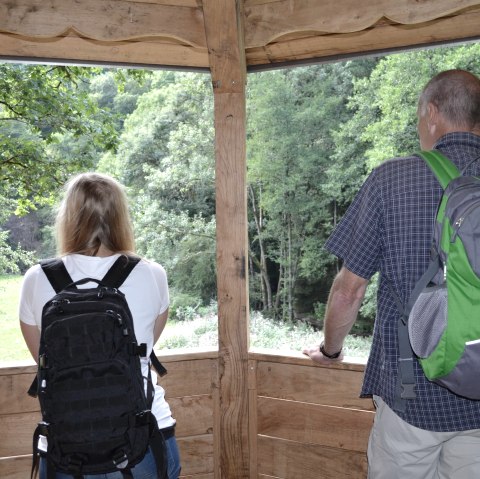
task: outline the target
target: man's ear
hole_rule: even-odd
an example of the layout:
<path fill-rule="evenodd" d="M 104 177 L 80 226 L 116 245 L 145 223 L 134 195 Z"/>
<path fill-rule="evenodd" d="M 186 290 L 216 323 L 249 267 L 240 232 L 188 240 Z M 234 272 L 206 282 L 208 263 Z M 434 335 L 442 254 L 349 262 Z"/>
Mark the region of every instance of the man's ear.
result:
<path fill-rule="evenodd" d="M 427 106 L 427 126 L 429 133 L 433 136 L 435 133 L 437 129 L 438 124 L 439 116 L 438 108 L 432 103 L 428 103 Z"/>

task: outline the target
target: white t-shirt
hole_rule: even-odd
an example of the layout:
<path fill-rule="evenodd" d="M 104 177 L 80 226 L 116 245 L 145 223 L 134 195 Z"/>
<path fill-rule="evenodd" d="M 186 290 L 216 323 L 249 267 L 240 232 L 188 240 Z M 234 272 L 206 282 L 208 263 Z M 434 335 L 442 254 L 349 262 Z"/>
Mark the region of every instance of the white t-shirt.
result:
<path fill-rule="evenodd" d="M 165 312 L 169 305 L 169 296 L 166 272 L 162 266 L 157 263 L 142 259 L 135 267 L 119 289 L 124 293 L 133 317 L 136 338 L 138 343 L 147 343 L 147 358 L 151 353 L 153 346 L 153 335 L 155 320 L 161 313 Z M 19 312 L 20 320 L 26 324 L 37 325 L 41 330 L 41 317 L 43 306 L 56 294 L 39 264 L 28 269 L 24 277 L 20 295 Z M 120 255 L 118 254 L 107 257 L 95 257 L 76 254 L 71 254 L 62 258 L 73 282 L 88 277 L 99 280 L 103 278 L 112 265 Z M 156 417 L 160 429 L 174 425 L 175 421 L 172 417 L 169 406 L 164 397 L 166 391 L 160 386 L 156 384 L 152 412 Z M 142 360 L 142 373 L 147 377 L 149 365 L 148 359 Z M 155 385 L 158 377 L 152 369 L 152 380 Z M 96 283 L 88 283 L 78 287 L 93 287 Z"/>

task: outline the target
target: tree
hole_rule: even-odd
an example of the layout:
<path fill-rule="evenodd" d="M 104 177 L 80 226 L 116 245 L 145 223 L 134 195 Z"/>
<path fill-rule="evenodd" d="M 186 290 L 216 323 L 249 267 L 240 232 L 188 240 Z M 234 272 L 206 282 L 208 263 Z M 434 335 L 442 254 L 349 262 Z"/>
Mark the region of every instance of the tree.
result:
<path fill-rule="evenodd" d="M 96 104 L 89 99 L 87 92 L 80 87 L 94 74 L 94 70 L 76 67 L 0 64 L 0 196 L 16 200 L 17 213 L 23 213 L 37 205 L 51 202 L 55 192 L 73 170 L 94 167 L 94 158 L 83 155 L 73 158 L 52 157 L 50 148 L 61 142 L 62 135 L 67 132 L 75 137 L 86 137 L 89 143 L 107 148 L 112 147 L 115 139 L 107 117 L 103 116 L 96 122 L 91 117 L 99 112 Z"/>
<path fill-rule="evenodd" d="M 249 85 L 248 173 L 252 264 L 257 272 L 264 309 L 273 309 L 275 314 L 291 320 L 305 311 L 312 310 L 319 293 L 315 293 L 329 269 L 332 260 L 322 246 L 331 229 L 332 203 L 338 193 L 325 182 L 331 170 L 335 151 L 335 132 L 348 117 L 347 100 L 353 88 L 354 72 L 369 72 L 376 60 L 310 67 L 255 75 Z M 270 301 L 270 290 L 275 292 L 275 302 Z"/>
<path fill-rule="evenodd" d="M 135 199 L 132 203 L 138 250 L 143 254 L 162 263 L 169 273 L 169 283 L 175 291 L 184 293 L 202 303 L 209 303 L 216 294 L 215 253 L 215 204 L 213 126 L 213 99 L 210 83 L 206 75 L 165 72 L 155 72 L 151 78 L 150 89 L 139 97 L 136 108 L 126 120 L 116 156 L 102 159 L 102 163 L 113 168 L 121 181 L 129 187 L 130 196 Z"/>

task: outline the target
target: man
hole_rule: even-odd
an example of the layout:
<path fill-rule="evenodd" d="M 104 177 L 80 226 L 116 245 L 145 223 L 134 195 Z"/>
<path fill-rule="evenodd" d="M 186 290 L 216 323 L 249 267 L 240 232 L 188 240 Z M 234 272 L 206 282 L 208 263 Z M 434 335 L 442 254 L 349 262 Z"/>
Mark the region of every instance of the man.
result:
<path fill-rule="evenodd" d="M 344 340 L 356 319 L 369 280 L 375 272 L 380 271 L 377 312 L 372 347 L 366 369 L 361 397 L 373 396 L 377 409 L 368 447 L 369 479 L 467 479 L 480 478 L 480 402 L 462 398 L 427 380 L 418 362 L 414 360 L 416 398 L 397 401 L 398 357 L 397 329 L 399 313 L 391 290 L 392 286 L 406 304 L 416 282 L 427 268 L 436 209 L 442 193 L 441 186 L 423 160 L 416 156 L 388 160 L 371 173 L 339 225 L 326 243 L 326 248 L 344 262 L 333 283 L 325 313 L 324 341 L 321 346 L 303 351 L 315 361 L 326 365 L 343 359 L 342 348 Z M 418 107 L 418 131 L 422 150 L 437 149 L 451 159 L 461 170 L 480 154 L 480 78 L 465 71 L 451 70 L 438 74 L 427 84 L 420 97 Z M 480 175 L 480 160 L 468 166 L 466 173 Z"/>

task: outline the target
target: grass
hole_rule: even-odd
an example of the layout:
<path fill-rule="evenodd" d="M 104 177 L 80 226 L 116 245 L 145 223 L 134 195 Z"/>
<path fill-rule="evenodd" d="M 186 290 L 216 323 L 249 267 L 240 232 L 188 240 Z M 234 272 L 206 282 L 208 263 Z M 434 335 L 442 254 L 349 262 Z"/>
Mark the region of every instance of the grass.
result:
<path fill-rule="evenodd" d="M 0 341 L 0 362 L 6 362 L 24 360 L 31 358 L 20 331 L 18 313 L 18 302 L 22 276 L 18 275 L 0 275 L 0 326 L 1 330 Z"/>
<path fill-rule="evenodd" d="M 250 346 L 257 347 L 275 349 L 280 352 L 295 351 L 301 351 L 305 346 L 318 345 L 322 338 L 322 334 L 314 330 L 310 325 L 303 323 L 282 323 L 263 317 L 260 313 L 252 312 L 250 319 Z M 0 338 L 0 362 L 20 361 L 30 359 L 30 355 L 21 335 L 18 320 L 18 300 L 22 276 L 6 275 L 0 275 L 0 322 L 2 334 Z M 190 320 L 179 321 L 169 320 L 167 325 L 155 349 L 198 348 L 214 347 L 218 345 L 217 318 L 214 305 L 205 314 L 194 317 Z M 362 338 L 350 336 L 345 340 L 345 355 L 363 360 L 367 358 L 371 342 L 370 338 Z"/>

